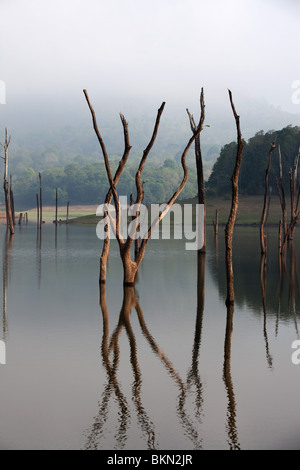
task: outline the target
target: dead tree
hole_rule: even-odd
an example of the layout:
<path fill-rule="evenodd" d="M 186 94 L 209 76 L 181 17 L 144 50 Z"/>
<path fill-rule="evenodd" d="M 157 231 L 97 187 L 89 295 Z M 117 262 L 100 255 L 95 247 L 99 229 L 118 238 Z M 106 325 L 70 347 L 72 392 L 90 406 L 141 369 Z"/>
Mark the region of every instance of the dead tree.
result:
<path fill-rule="evenodd" d="M 68 201 L 67 204 L 67 211 L 66 220 L 66 224 L 69 224 L 69 215 L 70 201 Z"/>
<path fill-rule="evenodd" d="M 182 180 L 178 188 L 153 223 L 149 227 L 140 244 L 139 251 L 134 262 L 131 258 L 131 248 L 134 240 L 137 234 L 139 223 L 139 211 L 144 195 L 142 180 L 142 173 L 146 163 L 147 158 L 155 142 L 158 132 L 161 116 L 165 106 L 165 102 L 163 102 L 157 113 L 156 120 L 151 138 L 143 153 L 135 178 L 137 194 L 135 202 L 136 212 L 135 222 L 130 224 L 132 229 L 126 240 L 122 236 L 120 232 L 120 204 L 119 197 L 116 190 L 116 176 L 113 178 L 111 171 L 107 150 L 98 127 L 95 113 L 90 101 L 86 90 L 83 90 L 92 116 L 94 129 L 98 139 L 103 155 L 110 188 L 108 195 L 113 198 L 115 206 L 116 217 L 115 222 L 115 233 L 119 248 L 124 271 L 124 286 L 133 286 L 135 282 L 136 274 L 144 256 L 146 247 L 152 233 L 159 223 L 169 211 L 175 201 L 186 185 L 188 177 L 188 170 L 185 159 L 188 152 L 195 139 L 200 132 L 201 127 L 199 122 L 197 130 L 190 139 L 182 154 L 181 162 L 184 173 Z M 123 124 L 125 140 L 125 150 L 122 158 L 119 163 L 120 175 L 127 160 L 130 149 L 128 131 L 128 126 L 122 114 L 121 119 Z M 109 244 L 106 237 L 103 248 L 105 251 L 104 256 L 101 256 L 100 282 L 106 282 L 106 262 L 109 250 Z"/>
<path fill-rule="evenodd" d="M 40 214 L 39 199 L 38 193 L 36 193 L 37 210 L 37 228 L 39 228 L 40 222 Z"/>
<path fill-rule="evenodd" d="M 58 221 L 58 188 L 56 188 L 56 202 L 55 217 L 55 224 L 57 227 Z"/>
<path fill-rule="evenodd" d="M 279 253 L 281 253 L 282 241 L 282 221 L 281 219 L 279 223 L 278 238 L 278 245 Z"/>
<path fill-rule="evenodd" d="M 289 231 L 289 240 L 293 240 L 295 228 L 299 217 L 299 210 L 300 188 L 299 186 L 297 195 L 297 191 L 298 169 L 300 153 L 300 147 L 297 156 L 296 156 L 293 169 L 291 168 L 289 173 L 290 177 L 290 183 L 291 205 L 291 228 Z"/>
<path fill-rule="evenodd" d="M 216 209 L 215 221 L 214 219 L 213 222 L 213 223 L 215 235 L 216 236 L 218 235 L 219 219 L 219 209 Z"/>
<path fill-rule="evenodd" d="M 0 143 L 4 150 L 4 184 L 4 188 L 5 202 L 6 210 L 7 226 L 9 227 L 10 233 L 12 236 L 14 233 L 14 227 L 10 198 L 8 179 L 8 150 L 11 140 L 11 136 L 8 137 L 7 129 L 5 129 L 5 140 L 4 144 Z"/>
<path fill-rule="evenodd" d="M 193 115 L 192 116 L 187 108 L 188 117 L 189 115 L 191 129 L 194 135 L 197 134 L 195 138 L 195 152 L 197 173 L 198 193 L 198 204 L 203 204 L 204 208 L 204 217 L 203 221 L 204 225 L 204 241 L 203 246 L 199 251 L 205 253 L 206 251 L 206 204 L 205 189 L 204 176 L 202 155 L 200 141 L 200 135 L 203 129 L 205 118 L 205 109 L 204 92 L 202 87 L 201 91 L 200 102 L 201 114 L 200 118 L 200 122 L 198 126 L 196 126 Z M 200 131 L 198 129 L 200 125 Z"/>
<path fill-rule="evenodd" d="M 261 220 L 260 227 L 260 238 L 261 250 L 261 254 L 266 254 L 267 252 L 267 236 L 265 232 L 264 231 L 264 227 L 266 219 L 267 211 L 267 203 L 269 188 L 269 174 L 271 166 L 271 161 L 272 153 L 276 147 L 275 143 L 272 143 L 269 152 L 268 165 L 266 170 L 265 181 L 265 186 L 264 203 Z"/>
<path fill-rule="evenodd" d="M 15 213 L 14 196 L 12 182 L 12 175 L 10 175 L 10 201 L 12 216 L 13 223 L 14 227 L 16 224 L 15 217 Z"/>
<path fill-rule="evenodd" d="M 287 224 L 286 207 L 285 190 L 283 182 L 282 160 L 281 151 L 280 144 L 279 146 L 278 144 L 279 167 L 280 178 L 279 183 L 277 177 L 276 180 L 276 184 L 281 206 L 282 212 L 282 220 L 284 233 L 284 237 L 286 236 L 287 230 Z"/>
<path fill-rule="evenodd" d="M 41 173 L 39 173 L 40 189 L 39 207 L 40 207 L 39 213 L 40 217 L 39 225 L 40 231 L 42 228 L 43 221 L 43 217 L 42 213 L 43 211 L 42 198 L 42 177 Z"/>
<path fill-rule="evenodd" d="M 225 230 L 226 259 L 227 292 L 226 305 L 234 304 L 234 278 L 232 258 L 232 244 L 234 227 L 239 203 L 238 190 L 239 174 L 242 161 L 242 153 L 244 145 L 240 128 L 240 118 L 237 114 L 232 98 L 232 93 L 228 89 L 231 106 L 236 123 L 237 133 L 237 151 L 235 167 L 231 178 L 232 186 L 232 200 L 230 212 L 227 224 Z"/>
<path fill-rule="evenodd" d="M 300 149 L 299 152 L 295 159 L 294 168 L 291 168 L 289 173 L 290 177 L 290 182 L 291 204 L 291 220 L 284 238 L 281 251 L 283 253 L 287 244 L 288 240 L 293 240 L 295 228 L 300 216 L 300 212 L 299 208 L 300 202 L 300 187 L 298 187 L 298 194 L 297 191 L 298 165 L 299 163 Z"/>

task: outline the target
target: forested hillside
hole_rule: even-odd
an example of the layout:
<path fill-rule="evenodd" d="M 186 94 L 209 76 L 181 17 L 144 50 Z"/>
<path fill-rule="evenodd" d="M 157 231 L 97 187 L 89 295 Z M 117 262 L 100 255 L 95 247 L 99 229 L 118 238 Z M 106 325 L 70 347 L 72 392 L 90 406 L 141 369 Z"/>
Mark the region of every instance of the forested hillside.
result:
<path fill-rule="evenodd" d="M 14 176 L 13 183 L 16 205 L 19 209 L 34 207 L 39 186 L 38 174 L 41 170 L 43 185 L 43 203 L 52 206 L 55 202 L 55 191 L 58 187 L 59 204 L 66 204 L 67 200 L 74 204 L 102 204 L 109 186 L 104 166 L 96 142 L 90 143 L 90 139 L 83 139 L 82 147 L 78 149 L 81 153 L 76 156 L 70 164 L 63 156 L 63 151 L 58 149 L 48 150 L 41 160 L 39 165 L 38 152 L 42 149 L 37 147 L 35 157 L 30 154 L 12 158 L 11 163 L 12 172 Z M 261 194 L 264 190 L 264 179 L 270 145 L 274 141 L 281 146 L 284 181 L 288 186 L 289 171 L 298 152 L 300 144 L 300 127 L 288 126 L 279 131 L 258 132 L 246 142 L 243 154 L 243 160 L 240 177 L 240 190 L 242 194 L 252 195 Z M 177 186 L 182 174 L 180 159 L 181 152 L 178 145 L 171 149 L 169 144 L 165 153 L 156 150 L 153 157 L 146 166 L 143 174 L 146 203 L 155 203 L 167 201 Z M 236 153 L 236 143 L 232 142 L 223 146 L 206 184 L 207 195 L 226 196 L 231 192 L 230 178 L 232 174 Z M 130 193 L 135 193 L 135 174 L 140 154 L 133 150 L 119 183 L 118 190 L 119 194 L 129 197 Z M 194 198 L 197 193 L 196 173 L 194 152 L 192 148 L 188 155 L 189 175 L 188 183 L 181 195 L 181 198 Z M 276 188 L 276 175 L 278 175 L 278 154 L 277 149 L 272 156 L 272 165 L 270 175 L 270 187 Z M 208 158 L 207 153 L 213 152 L 213 148 L 205 145 L 203 149 L 204 160 Z M 112 167 L 116 168 L 118 156 L 114 155 L 112 159 Z M 73 131 L 70 131 L 69 140 L 74 138 Z M 163 156 L 167 157 L 161 164 L 160 160 Z M 64 137 L 68 140 L 68 132 Z M 113 141 L 109 145 L 114 148 Z"/>
<path fill-rule="evenodd" d="M 268 155 L 271 144 L 275 142 L 277 146 L 280 145 L 282 157 L 283 176 L 286 187 L 289 181 L 289 170 L 293 166 L 295 158 L 299 151 L 300 143 L 300 127 L 289 126 L 279 131 L 270 131 L 265 133 L 262 131 L 258 132 L 246 142 L 243 153 L 243 160 L 241 168 L 239 185 L 241 194 L 253 195 L 262 194 L 265 188 L 265 174 L 268 162 Z M 231 142 L 223 147 L 219 157 L 214 165 L 213 169 L 206 186 L 208 195 L 228 195 L 231 191 L 231 184 L 230 180 L 236 156 L 236 142 Z M 279 175 L 278 150 L 272 153 L 272 164 L 269 177 L 270 188 L 276 188 L 276 179 Z"/>
<path fill-rule="evenodd" d="M 65 204 L 68 200 L 73 204 L 102 204 L 109 188 L 104 163 L 92 163 L 84 165 L 74 162 L 62 168 L 52 168 L 42 171 L 43 197 L 44 204 L 51 205 L 55 204 L 56 188 L 58 188 L 59 204 Z M 174 191 L 182 177 L 182 167 L 173 160 L 166 160 L 163 165 L 146 165 L 143 176 L 145 195 L 144 202 L 148 204 L 168 200 Z M 18 207 L 33 207 L 36 202 L 36 196 L 39 186 L 38 172 L 30 168 L 23 172 L 22 176 L 18 178 L 14 185 L 15 201 Z M 131 193 L 135 194 L 135 174 L 137 169 L 136 165 L 129 163 L 123 172 L 117 188 L 120 196 L 130 196 Z M 182 194 L 182 198 L 191 198 L 197 195 L 196 171 L 191 169 L 188 182 Z M 111 168 L 116 168 L 116 160 Z"/>

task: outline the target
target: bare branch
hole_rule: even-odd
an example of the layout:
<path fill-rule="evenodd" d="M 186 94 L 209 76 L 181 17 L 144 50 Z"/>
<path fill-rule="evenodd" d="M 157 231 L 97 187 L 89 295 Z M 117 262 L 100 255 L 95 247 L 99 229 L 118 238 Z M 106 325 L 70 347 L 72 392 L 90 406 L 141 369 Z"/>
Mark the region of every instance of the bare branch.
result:
<path fill-rule="evenodd" d="M 121 121 L 123 126 L 124 138 L 124 152 L 117 169 L 113 180 L 114 181 L 114 185 L 117 186 L 117 184 L 120 178 L 124 168 L 129 156 L 131 148 L 132 148 L 129 142 L 129 137 L 128 124 L 123 114 L 120 114 Z M 106 196 L 105 200 L 105 204 L 110 204 L 111 200 L 113 196 L 112 189 L 110 188 Z"/>
<path fill-rule="evenodd" d="M 120 221 L 119 219 L 120 209 L 120 205 L 119 200 L 114 182 L 112 175 L 106 148 L 100 132 L 98 126 L 96 118 L 95 112 L 92 106 L 88 95 L 87 90 L 84 89 L 83 92 L 85 96 L 87 102 L 92 116 L 93 126 L 100 145 L 102 150 L 103 155 L 107 174 L 115 205 L 116 211 L 116 238 L 120 244 L 120 229 L 119 225 Z"/>
<path fill-rule="evenodd" d="M 204 175 L 202 155 L 201 149 L 200 138 L 201 133 L 203 129 L 205 117 L 205 111 L 204 92 L 202 87 L 200 98 L 200 110 L 201 108 L 199 127 L 200 125 L 200 133 L 196 136 L 195 141 L 195 153 L 197 173 L 198 193 L 198 203 L 204 205 L 204 241 L 203 246 L 200 251 L 205 253 L 206 249 L 206 221 L 206 199 L 205 190 Z M 188 117 L 189 115 L 191 129 L 194 134 L 198 130 L 193 116 L 187 108 Z"/>
<path fill-rule="evenodd" d="M 136 261 L 138 266 L 140 264 L 144 255 L 145 249 L 148 242 L 153 232 L 159 223 L 165 216 L 167 214 L 177 198 L 184 188 L 188 179 L 188 168 L 186 164 L 186 156 L 188 152 L 196 137 L 200 134 L 201 130 L 200 122 L 197 130 L 190 139 L 184 150 L 182 154 L 181 161 L 182 166 L 184 173 L 183 178 L 177 190 L 170 199 L 167 204 L 165 208 L 155 220 L 149 228 L 146 237 L 142 240 L 139 253 Z"/>
<path fill-rule="evenodd" d="M 200 100 L 200 110 L 201 108 L 200 120 L 198 126 L 196 126 L 195 121 L 193 115 L 188 111 L 190 110 L 186 109 L 188 116 L 189 116 L 191 129 L 194 134 L 197 133 L 198 128 L 200 125 L 200 133 L 202 132 L 204 124 L 205 118 L 205 108 L 204 95 L 204 91 L 202 87 L 201 91 Z"/>
<path fill-rule="evenodd" d="M 144 168 L 146 161 L 147 158 L 155 142 L 157 135 L 160 122 L 160 119 L 164 109 L 166 103 L 164 101 L 161 106 L 158 110 L 155 124 L 152 136 L 150 141 L 148 145 L 144 151 L 143 154 L 136 176 L 136 185 L 137 191 L 136 204 L 141 204 L 143 197 L 143 187 L 141 179 L 142 172 Z"/>
<path fill-rule="evenodd" d="M 269 152 L 268 164 L 265 177 L 265 188 L 264 203 L 261 220 L 260 229 L 261 254 L 266 254 L 267 250 L 267 240 L 266 235 L 264 232 L 264 225 L 266 220 L 267 208 L 267 199 L 269 187 L 268 182 L 269 178 L 269 174 L 271 166 L 271 160 L 272 152 L 275 150 L 276 146 L 274 142 L 271 145 Z"/>
<path fill-rule="evenodd" d="M 139 207 L 141 204 L 143 199 L 144 193 L 143 185 L 141 177 L 148 156 L 155 142 L 157 136 L 160 123 L 161 116 L 163 112 L 166 103 L 164 101 L 157 112 L 157 115 L 153 131 L 152 136 L 149 143 L 145 149 L 142 156 L 136 176 L 136 184 L 137 194 L 135 204 L 137 205 L 136 218 L 135 216 L 136 222 L 135 226 L 132 232 L 128 238 L 126 244 L 126 250 L 131 248 L 138 226 Z"/>

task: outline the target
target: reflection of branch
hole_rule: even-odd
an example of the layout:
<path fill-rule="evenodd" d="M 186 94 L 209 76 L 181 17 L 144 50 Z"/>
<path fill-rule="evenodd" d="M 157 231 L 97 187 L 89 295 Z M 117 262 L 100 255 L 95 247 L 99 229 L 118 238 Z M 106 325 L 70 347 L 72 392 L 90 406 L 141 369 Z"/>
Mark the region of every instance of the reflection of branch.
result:
<path fill-rule="evenodd" d="M 119 324 L 122 323 L 125 327 L 129 341 L 131 354 L 130 359 L 134 376 L 134 382 L 132 388 L 133 400 L 137 410 L 138 421 L 144 434 L 147 434 L 148 449 L 152 450 L 156 448 L 155 441 L 155 435 L 154 426 L 146 412 L 143 406 L 141 396 L 142 380 L 142 376 L 138 361 L 136 340 L 130 322 L 130 316 L 131 308 L 135 306 L 136 300 L 135 292 L 133 287 L 124 287 L 124 297 L 122 309 L 121 311 Z"/>
<path fill-rule="evenodd" d="M 228 400 L 227 419 L 227 425 L 228 441 L 230 450 L 240 450 L 240 445 L 238 439 L 238 434 L 236 422 L 236 403 L 231 372 L 231 341 L 233 329 L 233 322 L 234 306 L 228 303 L 227 308 L 226 333 L 225 335 L 224 354 L 223 377 L 227 393 Z"/>
<path fill-rule="evenodd" d="M 42 231 L 38 229 L 37 232 L 36 244 L 37 256 L 37 264 L 38 282 L 38 289 L 40 290 L 41 285 L 42 269 Z"/>
<path fill-rule="evenodd" d="M 10 275 L 11 259 L 11 250 L 13 245 L 14 235 L 9 235 L 8 230 L 5 236 L 3 250 L 3 263 L 2 267 L 3 273 L 3 305 L 2 328 L 2 337 L 3 341 L 7 340 L 8 331 L 7 314 L 7 290 L 8 280 Z"/>
<path fill-rule="evenodd" d="M 285 273 L 289 283 L 289 300 L 288 298 L 289 306 L 289 310 L 291 309 L 293 313 L 295 325 L 295 330 L 298 338 L 299 333 L 298 329 L 296 313 L 296 307 L 295 284 L 295 277 L 296 275 L 296 280 L 297 282 L 296 265 L 296 260 L 293 242 L 291 240 L 291 243 L 290 248 L 291 246 L 290 255 L 290 274 L 288 271 L 285 256 L 282 257 L 282 259 L 284 270 Z"/>
<path fill-rule="evenodd" d="M 192 364 L 187 376 L 187 387 L 189 390 L 194 382 L 196 389 L 196 397 L 195 401 L 196 405 L 196 415 L 199 420 L 201 417 L 203 402 L 203 387 L 199 372 L 199 354 L 200 350 L 203 321 L 205 294 L 205 266 L 206 258 L 205 253 L 198 252 L 198 271 L 197 294 L 197 313 L 195 330 L 194 343 L 192 357 Z"/>
<path fill-rule="evenodd" d="M 290 286 L 290 292 L 292 308 L 294 318 L 295 326 L 297 337 L 299 335 L 297 322 L 296 311 L 296 302 L 295 287 L 296 267 L 296 261 L 293 241 L 291 241 L 290 251 L 291 263 L 290 269 L 291 273 L 290 277 L 291 281 Z"/>
<path fill-rule="evenodd" d="M 135 307 L 137 312 L 140 325 L 143 333 L 150 345 L 155 354 L 159 357 L 168 372 L 178 387 L 180 392 L 178 406 L 177 411 L 183 426 L 186 430 L 189 437 L 194 443 L 196 449 L 200 449 L 200 444 L 198 434 L 186 413 L 184 408 L 186 399 L 186 389 L 184 384 L 180 376 L 168 358 L 157 344 L 146 326 L 144 318 L 143 313 L 137 299 L 136 300 Z"/>
<path fill-rule="evenodd" d="M 121 391 L 116 375 L 117 370 L 119 363 L 119 351 L 118 347 L 115 347 L 114 352 L 114 356 L 112 364 L 110 363 L 109 356 L 109 349 L 108 345 L 109 341 L 109 320 L 106 299 L 106 292 L 105 285 L 100 284 L 100 305 L 103 317 L 103 335 L 101 348 L 102 358 L 102 362 L 107 374 L 108 382 L 103 393 L 103 398 L 101 404 L 99 401 L 99 413 L 94 419 L 94 423 L 89 433 L 87 440 L 86 449 L 97 449 L 98 445 L 97 443 L 101 438 L 103 434 L 103 428 L 107 420 L 109 399 L 113 391 L 114 392 L 120 407 L 120 424 L 119 431 L 116 437 L 118 444 L 118 448 L 121 449 L 124 447 L 127 436 L 127 432 L 129 417 L 128 405 L 126 399 Z M 116 339 L 118 331 L 118 327 L 116 332 L 113 335 Z"/>
<path fill-rule="evenodd" d="M 132 388 L 132 397 L 137 413 L 137 418 L 143 434 L 147 437 L 148 449 L 154 449 L 158 446 L 156 442 L 154 425 L 148 415 L 142 402 L 142 373 L 138 360 L 136 339 L 130 321 L 130 315 L 132 308 L 136 310 L 141 329 L 151 348 L 161 361 L 180 391 L 178 399 L 177 414 L 186 433 L 193 442 L 196 449 L 200 448 L 198 433 L 194 428 L 192 423 L 185 410 L 187 390 L 180 376 L 168 358 L 157 344 L 147 328 L 142 311 L 137 298 L 134 287 L 124 287 L 124 298 L 117 326 L 109 339 L 109 319 L 106 298 L 106 289 L 105 284 L 99 282 L 100 290 L 100 305 L 103 317 L 103 333 L 101 350 L 102 356 L 102 362 L 107 374 L 108 382 L 105 387 L 101 402 L 99 402 L 99 411 L 89 432 L 86 445 L 86 449 L 97 449 L 100 441 L 104 436 L 104 427 L 108 417 L 110 398 L 115 394 L 120 410 L 120 422 L 119 431 L 116 437 L 118 449 L 123 448 L 128 437 L 128 425 L 131 418 L 127 401 L 121 390 L 117 377 L 117 372 L 120 361 L 119 337 L 124 328 L 129 341 L 130 351 L 130 361 L 134 377 Z M 193 366 L 198 370 L 197 353 L 200 343 L 201 329 L 200 322 L 197 326 L 195 337 L 195 362 Z M 201 382 L 199 387 L 202 393 Z"/>
<path fill-rule="evenodd" d="M 278 334 L 280 317 L 281 309 L 281 300 L 283 289 L 283 285 L 282 266 L 282 259 L 283 255 L 281 255 L 280 250 L 279 248 L 278 258 L 279 262 L 279 285 L 278 304 L 278 309 L 276 321 L 275 335 L 277 336 Z M 281 247 L 282 246 L 278 247 L 281 248 Z"/>
<path fill-rule="evenodd" d="M 267 329 L 267 321 L 266 300 L 266 296 L 267 278 L 267 274 L 266 255 L 262 255 L 261 257 L 260 270 L 260 281 L 262 293 L 263 310 L 264 314 L 264 324 L 263 329 L 265 341 L 266 353 L 266 355 L 269 369 L 273 367 L 273 360 L 271 354 L 270 356 Z"/>

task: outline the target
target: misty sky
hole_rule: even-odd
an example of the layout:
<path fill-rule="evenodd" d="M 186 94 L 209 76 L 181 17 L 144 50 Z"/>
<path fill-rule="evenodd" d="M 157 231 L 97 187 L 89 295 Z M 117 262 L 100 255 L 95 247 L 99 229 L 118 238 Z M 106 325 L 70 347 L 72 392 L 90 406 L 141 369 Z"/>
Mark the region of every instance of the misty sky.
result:
<path fill-rule="evenodd" d="M 17 115 L 17 106 L 25 103 L 34 110 L 41 106 L 46 116 L 48 104 L 63 114 L 71 102 L 75 112 L 81 113 L 84 105 L 82 89 L 87 88 L 91 97 L 96 99 L 97 105 L 108 100 L 121 111 L 126 99 L 144 99 L 152 102 L 155 110 L 164 99 L 169 104 L 182 103 L 184 109 L 192 103 L 198 104 L 200 89 L 204 86 L 207 106 L 215 102 L 228 104 L 227 87 L 232 90 L 236 104 L 253 99 L 264 100 L 289 112 L 300 113 L 300 106 L 292 103 L 292 83 L 300 78 L 300 0 L 292 0 L 70 0 L 0 0 L 0 80 L 5 81 L 7 90 L 7 111 L 11 105 Z M 4 106 L 0 105 L 0 121 L 3 120 Z"/>

